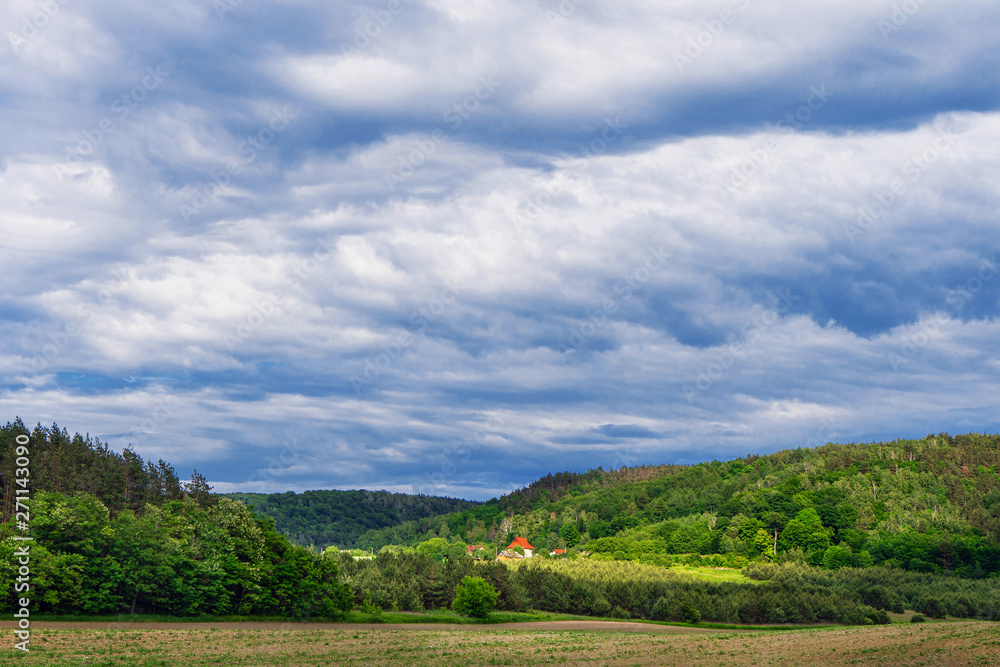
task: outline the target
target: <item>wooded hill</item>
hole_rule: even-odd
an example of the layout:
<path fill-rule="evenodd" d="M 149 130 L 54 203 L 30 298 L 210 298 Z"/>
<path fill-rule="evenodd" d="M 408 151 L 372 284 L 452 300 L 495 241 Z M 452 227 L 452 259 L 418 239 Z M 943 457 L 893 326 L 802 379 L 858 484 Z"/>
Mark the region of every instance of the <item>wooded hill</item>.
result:
<path fill-rule="evenodd" d="M 29 430 L 18 420 L 0 428 L 0 480 L 6 497 L 18 483 L 17 438 L 27 438 L 31 467 L 31 612 L 107 614 L 125 611 L 176 614 L 242 614 L 337 617 L 356 604 L 414 610 L 450 605 L 456 584 L 466 573 L 485 577 L 501 593 L 501 607 L 668 620 L 701 619 L 734 622 L 887 622 L 886 609 L 912 608 L 938 618 L 945 614 L 1000 620 L 1000 485 L 997 435 L 931 436 L 919 440 L 863 445 L 834 445 L 690 466 L 659 466 L 550 475 L 503 498 L 365 533 L 355 545 L 381 549 L 378 558 L 357 561 L 344 553 L 323 555 L 292 543 L 276 529 L 274 519 L 255 513 L 243 503 L 213 494 L 197 473 L 184 485 L 166 462 L 147 463 L 133 453 L 117 454 L 98 441 L 54 427 Z M 388 521 L 394 512 L 420 512 L 461 501 L 396 498 L 396 494 L 337 492 L 315 496 L 342 500 L 323 511 L 359 511 L 360 501 Z M 18 523 L 9 513 L 0 529 L 0 609 L 14 608 Z M 472 562 L 465 544 L 506 546 L 513 534 L 528 538 L 543 556 L 510 564 Z M 706 584 L 654 566 L 678 564 L 744 567 L 745 576 L 766 581 L 760 585 Z M 309 494 L 293 495 L 277 507 L 308 507 Z M 569 560 L 547 560 L 547 549 L 566 546 Z"/>
<path fill-rule="evenodd" d="M 388 545 L 414 546 L 436 538 L 442 542 L 504 546 L 514 534 L 525 537 L 539 549 L 568 548 L 571 553 L 586 550 L 598 558 L 668 564 L 671 554 L 702 553 L 804 562 L 829 567 L 881 564 L 919 571 L 949 571 L 974 578 L 1000 572 L 1000 436 L 979 434 L 953 436 L 943 433 L 913 440 L 803 448 L 721 462 L 715 461 L 688 466 L 654 466 L 550 475 L 512 493 L 471 509 L 369 532 L 358 540 L 357 547 L 379 549 Z"/>
<path fill-rule="evenodd" d="M 342 582 L 336 561 L 294 544 L 275 530 L 273 519 L 257 516 L 244 504 L 214 495 L 197 471 L 190 482 L 182 485 L 172 467 L 163 461 L 146 463 L 130 449 L 119 455 L 99 441 L 52 426 L 27 429 L 19 419 L 0 428 L 0 479 L 4 492 L 4 514 L 0 532 L 0 610 L 9 611 L 26 596 L 32 613 L 110 614 L 140 612 L 182 615 L 240 614 L 337 617 L 353 606 L 352 591 Z M 31 581 L 14 585 L 24 561 L 14 555 L 28 543 Z M 28 505 L 15 513 L 13 496 Z M 30 514 L 26 533 L 17 522 Z M 16 489 L 30 488 L 30 496 L 14 494 Z M 33 539 L 30 543 L 14 541 L 25 534 Z"/>
<path fill-rule="evenodd" d="M 297 494 L 292 492 L 269 494 L 245 493 L 230 493 L 223 496 L 246 503 L 259 514 L 273 518 L 279 530 L 293 541 L 304 546 L 313 546 L 322 549 L 332 545 L 342 549 L 351 548 L 362 535 L 369 531 L 396 525 L 409 521 L 469 509 L 481 503 L 459 499 L 364 490 L 341 491 L 333 490 L 316 490 Z"/>

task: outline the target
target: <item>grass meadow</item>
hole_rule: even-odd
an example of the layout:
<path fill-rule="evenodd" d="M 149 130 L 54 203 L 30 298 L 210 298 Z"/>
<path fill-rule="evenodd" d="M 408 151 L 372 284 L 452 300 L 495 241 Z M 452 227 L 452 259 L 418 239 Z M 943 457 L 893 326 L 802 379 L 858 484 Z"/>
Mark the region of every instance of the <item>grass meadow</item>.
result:
<path fill-rule="evenodd" d="M 1000 654 L 1000 623 L 954 621 L 918 624 L 898 623 L 889 626 L 841 627 L 752 632 L 720 630 L 689 634 L 685 628 L 668 628 L 673 634 L 637 631 L 634 624 L 622 625 L 631 631 L 556 630 L 551 623 L 494 626 L 428 626 L 356 625 L 313 627 L 308 624 L 247 624 L 212 628 L 196 624 L 122 624 L 117 627 L 61 628 L 33 629 L 30 655 L 6 647 L 0 654 L 0 663 L 58 667 L 99 666 L 103 667 L 204 666 L 317 666 L 349 664 L 416 667 L 443 665 L 701 665 L 995 665 Z"/>

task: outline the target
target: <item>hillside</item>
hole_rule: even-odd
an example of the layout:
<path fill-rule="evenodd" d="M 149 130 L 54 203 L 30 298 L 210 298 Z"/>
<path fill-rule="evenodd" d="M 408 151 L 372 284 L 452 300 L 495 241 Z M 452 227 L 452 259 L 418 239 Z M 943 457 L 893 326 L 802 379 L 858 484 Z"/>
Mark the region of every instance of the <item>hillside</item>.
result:
<path fill-rule="evenodd" d="M 353 606 L 350 589 L 342 582 L 337 563 L 290 541 L 275 530 L 273 520 L 258 516 L 241 503 L 215 495 L 196 471 L 189 483 L 181 484 L 172 466 L 163 461 L 147 463 L 129 449 L 120 455 L 99 441 L 52 426 L 29 429 L 18 419 L 0 427 L 0 479 L 4 492 L 4 514 L 0 528 L 0 612 L 29 607 L 33 619 L 36 613 L 80 614 L 159 613 L 185 616 L 239 614 L 304 617 L 310 615 L 339 616 Z"/>
<path fill-rule="evenodd" d="M 362 490 L 343 491 L 331 490 L 316 490 L 298 494 L 291 492 L 270 494 L 240 493 L 223 494 L 227 497 L 244 502 L 260 514 L 274 519 L 278 530 L 300 545 L 306 546 L 313 545 L 322 549 L 331 545 L 348 549 L 366 532 L 438 515 L 470 509 L 481 503 L 459 499 Z"/>
<path fill-rule="evenodd" d="M 974 577 L 1000 572 L 1000 436 L 973 434 L 953 436 L 944 433 L 913 440 L 803 448 L 721 462 L 715 461 L 689 466 L 661 466 L 551 475 L 513 493 L 468 510 L 370 532 L 358 539 L 357 547 L 378 549 L 391 544 L 412 546 L 438 537 L 450 543 L 485 544 L 502 548 L 513 535 L 525 536 L 536 548 L 585 550 L 604 558 L 666 563 L 670 554 L 697 553 L 761 558 L 792 559 L 826 566 L 885 564 L 920 571 L 951 571 Z"/>
<path fill-rule="evenodd" d="M 1000 620 L 1000 485 L 997 435 L 931 436 L 919 440 L 863 445 L 833 445 L 689 466 L 659 466 L 549 475 L 523 489 L 486 503 L 362 491 L 244 496 L 260 510 L 212 493 L 200 475 L 184 486 L 166 462 L 146 463 L 130 452 L 118 455 L 101 442 L 54 427 L 29 430 L 18 420 L 0 428 L 0 471 L 5 489 L 23 488 L 25 468 L 11 468 L 19 457 L 31 458 L 31 495 L 17 494 L 30 508 L 30 527 L 9 516 L 0 530 L 0 611 L 22 603 L 14 594 L 15 550 L 24 548 L 14 537 L 31 531 L 31 613 L 111 613 L 226 614 L 338 617 L 357 604 L 409 611 L 449 607 L 464 576 L 482 576 L 501 594 L 501 609 L 671 620 L 703 619 L 721 622 L 888 623 L 888 610 L 914 609 L 937 619 L 947 615 Z M 354 523 L 329 521 L 326 530 L 355 531 L 367 521 L 386 522 L 457 507 L 459 511 L 413 519 L 363 534 L 355 545 L 381 549 L 376 559 L 355 559 L 346 554 L 321 554 L 289 542 L 266 511 L 313 530 L 327 517 L 350 517 Z M 529 538 L 543 557 L 511 562 L 476 562 L 490 551 L 468 552 L 466 543 L 503 547 L 515 535 Z M 688 571 L 722 568 L 742 568 L 741 583 L 693 579 Z M 569 558 L 555 560 L 543 556 L 553 547 L 567 547 Z"/>

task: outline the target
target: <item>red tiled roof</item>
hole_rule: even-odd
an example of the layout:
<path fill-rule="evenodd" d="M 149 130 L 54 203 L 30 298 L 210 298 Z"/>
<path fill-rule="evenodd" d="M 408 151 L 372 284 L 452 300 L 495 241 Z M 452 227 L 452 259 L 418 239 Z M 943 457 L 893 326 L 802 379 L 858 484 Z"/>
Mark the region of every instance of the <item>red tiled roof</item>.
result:
<path fill-rule="evenodd" d="M 472 552 L 476 550 L 483 550 L 483 547 L 481 546 L 469 545 L 467 548 L 469 552 Z"/>
<path fill-rule="evenodd" d="M 553 552 L 555 554 L 562 554 L 566 553 L 566 549 L 554 549 Z"/>
<path fill-rule="evenodd" d="M 515 537 L 511 544 L 506 548 L 511 549 L 516 546 L 520 546 L 524 549 L 530 549 L 534 550 L 534 547 L 530 545 L 526 539 L 522 537 Z"/>

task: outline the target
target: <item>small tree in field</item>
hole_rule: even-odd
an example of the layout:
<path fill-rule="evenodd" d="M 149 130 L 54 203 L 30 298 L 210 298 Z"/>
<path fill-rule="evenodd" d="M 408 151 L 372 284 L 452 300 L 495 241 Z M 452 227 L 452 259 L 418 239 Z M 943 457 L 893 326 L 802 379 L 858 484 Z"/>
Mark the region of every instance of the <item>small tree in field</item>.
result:
<path fill-rule="evenodd" d="M 460 584 L 455 587 L 455 597 L 452 607 L 458 613 L 476 618 L 486 618 L 495 607 L 499 594 L 491 584 L 479 577 L 465 576 Z"/>

